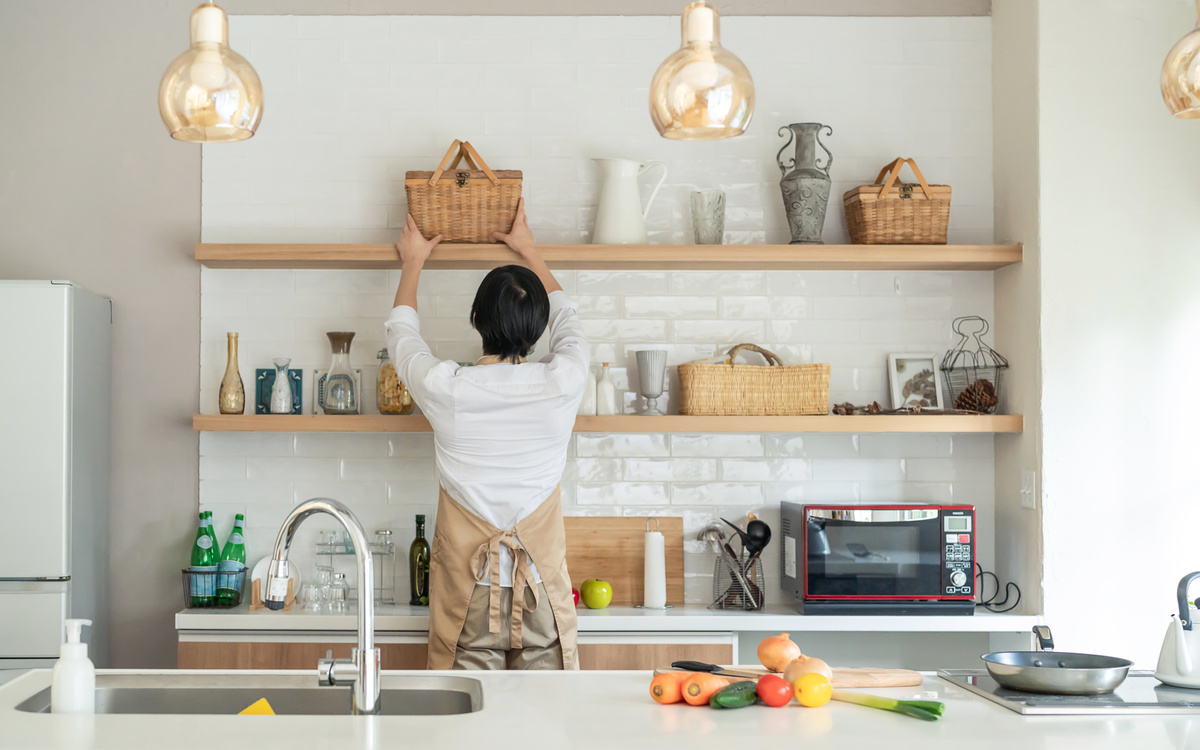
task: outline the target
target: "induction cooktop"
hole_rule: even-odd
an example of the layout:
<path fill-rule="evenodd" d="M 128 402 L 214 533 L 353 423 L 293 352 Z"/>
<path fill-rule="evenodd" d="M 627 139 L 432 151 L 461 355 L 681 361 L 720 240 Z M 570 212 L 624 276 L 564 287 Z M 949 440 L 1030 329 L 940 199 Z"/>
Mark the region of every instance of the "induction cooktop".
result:
<path fill-rule="evenodd" d="M 1126 680 L 1112 693 L 1092 696 L 1049 695 L 1016 691 L 1003 688 L 984 670 L 939 670 L 937 674 L 940 678 L 1015 712 L 1026 715 L 1139 714 L 1181 714 L 1200 713 L 1200 689 L 1195 690 L 1166 686 L 1156 679 L 1151 671 L 1130 671 Z"/>

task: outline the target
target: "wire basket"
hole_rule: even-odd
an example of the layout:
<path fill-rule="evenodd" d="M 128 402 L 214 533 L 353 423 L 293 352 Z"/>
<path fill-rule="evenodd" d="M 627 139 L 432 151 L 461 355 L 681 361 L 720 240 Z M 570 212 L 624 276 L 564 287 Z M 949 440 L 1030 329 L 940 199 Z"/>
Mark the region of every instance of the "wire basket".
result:
<path fill-rule="evenodd" d="M 982 338 L 990 329 L 988 322 L 980 316 L 968 316 L 955 319 L 952 325 L 959 338 L 954 347 L 945 354 L 940 366 L 948 393 L 948 404 L 956 410 L 989 414 L 994 413 L 1000 401 L 1003 371 L 1010 366 L 1007 360 L 984 342 Z M 975 329 L 968 333 L 963 330 L 971 327 Z"/>
<path fill-rule="evenodd" d="M 755 611 L 763 609 L 765 593 L 762 560 L 757 557 L 751 565 L 741 560 L 734 561 L 728 554 L 723 553 L 718 555 L 714 570 L 713 602 L 709 608 L 729 610 Z M 741 580 L 745 580 L 749 591 L 742 586 Z M 737 572 L 742 573 L 742 579 L 738 577 Z"/>
<path fill-rule="evenodd" d="M 182 570 L 184 604 L 185 608 L 230 608 L 238 606 L 242 600 L 245 588 L 246 570 L 244 566 L 240 571 L 202 571 L 187 569 Z"/>

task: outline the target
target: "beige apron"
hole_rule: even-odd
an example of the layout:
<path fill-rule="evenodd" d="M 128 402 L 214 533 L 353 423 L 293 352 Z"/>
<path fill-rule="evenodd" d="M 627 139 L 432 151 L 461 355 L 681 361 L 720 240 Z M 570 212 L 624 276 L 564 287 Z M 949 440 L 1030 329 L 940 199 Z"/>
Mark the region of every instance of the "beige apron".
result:
<path fill-rule="evenodd" d="M 530 556 L 535 560 L 558 630 L 564 669 L 577 669 L 577 620 L 565 556 L 566 548 L 559 487 L 532 514 L 517 523 L 512 531 L 501 530 L 468 510 L 441 488 L 430 562 L 429 586 L 430 625 L 428 659 L 428 669 L 451 669 L 471 598 L 478 583 L 490 575 L 489 610 L 489 633 L 499 633 L 501 625 L 499 559 L 500 544 L 508 547 L 514 560 L 512 610 L 510 621 L 512 649 L 521 648 L 526 587 L 531 590 L 536 604 L 540 606 L 539 593 L 529 567 Z M 478 364 L 490 364 L 500 361 L 494 357 L 484 357 Z"/>

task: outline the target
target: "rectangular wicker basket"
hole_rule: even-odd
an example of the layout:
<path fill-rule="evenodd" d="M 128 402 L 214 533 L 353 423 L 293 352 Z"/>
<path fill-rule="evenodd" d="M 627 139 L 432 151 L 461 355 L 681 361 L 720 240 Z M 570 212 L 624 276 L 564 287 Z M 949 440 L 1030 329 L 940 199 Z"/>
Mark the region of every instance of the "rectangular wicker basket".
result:
<path fill-rule="evenodd" d="M 873 185 L 858 186 L 843 195 L 844 211 L 852 244 L 946 244 L 952 187 L 945 185 L 929 185 L 913 159 L 898 158 L 883 168 Z M 918 180 L 917 184 L 897 182 L 900 170 L 906 163 L 910 166 Z"/>
<path fill-rule="evenodd" d="M 678 366 L 681 393 L 680 414 L 706 416 L 787 416 L 828 414 L 829 408 L 830 364 L 785 366 L 774 353 L 752 344 L 739 344 L 728 352 L 724 363 L 686 363 Z M 767 366 L 735 364 L 734 359 L 739 352 L 746 349 L 760 353 L 768 362 Z"/>
<path fill-rule="evenodd" d="M 518 170 L 491 170 L 469 142 L 455 140 L 435 171 L 407 171 L 405 178 L 405 189 L 409 210 L 423 236 L 429 239 L 441 233 L 445 242 L 470 243 L 494 243 L 493 232 L 509 233 L 512 229 L 522 188 L 522 172 Z M 458 165 L 465 158 L 470 169 L 458 169 Z"/>

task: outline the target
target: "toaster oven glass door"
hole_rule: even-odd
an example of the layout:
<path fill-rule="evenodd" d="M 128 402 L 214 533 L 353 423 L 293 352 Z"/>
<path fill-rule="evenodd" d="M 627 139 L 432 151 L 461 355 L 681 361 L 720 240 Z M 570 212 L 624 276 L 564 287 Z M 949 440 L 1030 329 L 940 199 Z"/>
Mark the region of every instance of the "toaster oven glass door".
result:
<path fill-rule="evenodd" d="M 941 522 L 937 510 L 834 510 L 810 509 L 808 513 L 806 549 L 807 574 L 806 597 L 923 598 L 940 596 L 942 586 L 942 539 Z"/>

